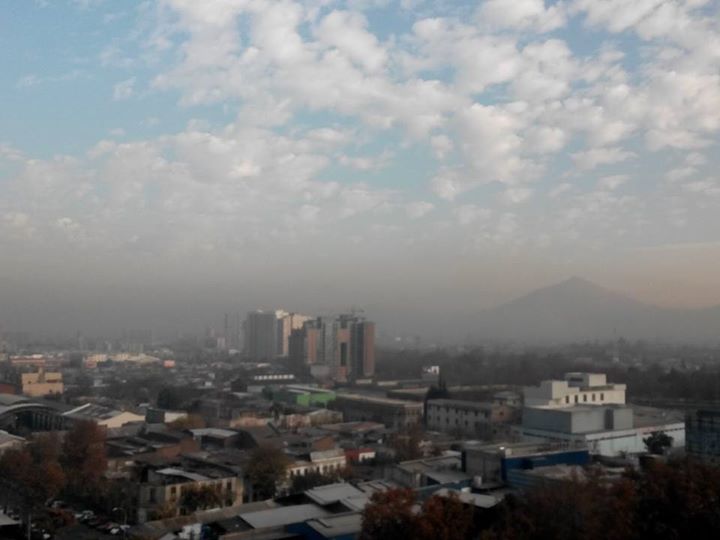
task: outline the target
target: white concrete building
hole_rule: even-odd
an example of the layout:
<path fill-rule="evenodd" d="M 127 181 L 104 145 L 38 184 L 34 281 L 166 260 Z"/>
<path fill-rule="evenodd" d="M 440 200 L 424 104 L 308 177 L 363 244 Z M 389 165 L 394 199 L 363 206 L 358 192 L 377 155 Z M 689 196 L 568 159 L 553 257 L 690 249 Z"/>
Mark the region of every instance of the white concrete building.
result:
<path fill-rule="evenodd" d="M 643 439 L 655 432 L 663 432 L 673 438 L 672 447 L 683 447 L 685 443 L 685 424 L 681 414 L 646 407 L 612 405 L 608 406 L 586 406 L 531 408 L 524 408 L 522 425 L 516 429 L 524 441 L 533 442 L 553 442 L 577 445 L 586 445 L 591 453 L 604 456 L 616 456 L 623 453 L 632 454 L 642 453 L 647 450 Z"/>
<path fill-rule="evenodd" d="M 323 474 L 329 474 L 338 472 L 342 470 L 347 466 L 347 462 L 345 453 L 341 448 L 335 449 L 310 452 L 309 459 L 297 460 L 291 463 L 288 468 L 288 475 L 291 479 L 296 476 L 304 476 L 311 472 Z"/>
<path fill-rule="evenodd" d="M 579 373 L 575 372 L 565 374 L 564 380 L 544 380 L 538 387 L 524 387 L 524 407 L 562 408 L 580 405 L 603 405 L 614 404 L 625 405 L 626 384 L 608 384 L 605 374 L 591 373 Z"/>

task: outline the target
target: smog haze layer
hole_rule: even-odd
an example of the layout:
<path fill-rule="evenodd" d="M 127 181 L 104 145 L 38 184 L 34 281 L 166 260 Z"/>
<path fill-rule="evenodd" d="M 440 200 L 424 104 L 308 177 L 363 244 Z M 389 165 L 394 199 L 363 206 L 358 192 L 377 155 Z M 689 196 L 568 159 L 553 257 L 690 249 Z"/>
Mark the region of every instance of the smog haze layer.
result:
<path fill-rule="evenodd" d="M 575 274 L 651 305 L 680 309 L 720 305 L 720 2 L 714 0 L 572 1 L 288 0 L 127 1 L 65 0 L 13 2 L 0 17 L 0 81 L 0 329 L 51 332 L 119 333 L 123 328 L 151 327 L 161 331 L 199 329 L 228 312 L 280 307 L 313 314 L 361 307 L 388 334 L 424 334 L 429 340 L 470 334 L 477 314 Z"/>

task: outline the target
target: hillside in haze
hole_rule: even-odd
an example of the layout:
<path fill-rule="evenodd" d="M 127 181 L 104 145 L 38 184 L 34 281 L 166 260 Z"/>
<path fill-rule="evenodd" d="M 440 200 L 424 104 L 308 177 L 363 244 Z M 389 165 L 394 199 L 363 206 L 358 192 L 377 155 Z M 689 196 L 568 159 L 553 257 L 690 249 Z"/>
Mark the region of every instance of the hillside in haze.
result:
<path fill-rule="evenodd" d="M 574 277 L 561 283 L 537 290 L 510 302 L 482 312 L 474 322 L 475 334 L 481 340 L 494 340 L 533 343 L 551 343 L 593 340 L 604 340 L 619 337 L 667 342 L 715 342 L 720 336 L 720 307 L 704 309 L 668 309 L 647 304 L 606 289 L 581 278 Z"/>

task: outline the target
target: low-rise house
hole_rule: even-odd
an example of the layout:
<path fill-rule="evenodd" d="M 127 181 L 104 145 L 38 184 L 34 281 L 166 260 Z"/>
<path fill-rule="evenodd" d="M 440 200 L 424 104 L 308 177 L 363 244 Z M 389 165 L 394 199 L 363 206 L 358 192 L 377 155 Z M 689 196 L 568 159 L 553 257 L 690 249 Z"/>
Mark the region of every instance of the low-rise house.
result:
<path fill-rule="evenodd" d="M 447 399 L 433 399 L 426 402 L 426 424 L 429 429 L 449 433 L 458 433 L 472 437 L 488 438 L 492 436 L 497 425 L 510 422 L 513 418 L 513 411 L 510 407 L 492 402 L 481 402 Z"/>
<path fill-rule="evenodd" d="M 173 460 L 166 460 L 161 463 L 145 463 L 139 472 L 137 507 L 137 521 L 142 523 L 155 517 L 169 517 L 192 513 L 198 509 L 219 508 L 237 505 L 242 502 L 244 487 L 238 470 L 201 460 L 184 458 Z"/>
<path fill-rule="evenodd" d="M 219 428 L 201 428 L 189 430 L 193 437 L 199 442 L 202 449 L 217 449 L 237 447 L 241 438 L 241 434 L 237 431 Z"/>
<path fill-rule="evenodd" d="M 493 395 L 493 402 L 500 405 L 504 405 L 513 408 L 521 408 L 523 404 L 523 399 L 521 394 L 517 392 L 509 390 L 506 390 L 497 392 Z"/>
<path fill-rule="evenodd" d="M 423 404 L 419 402 L 407 401 L 360 394 L 338 393 L 336 398 L 329 407 L 342 412 L 344 421 L 366 421 L 379 422 L 390 428 L 400 429 L 421 423 L 423 412 Z"/>
<path fill-rule="evenodd" d="M 294 461 L 288 466 L 288 477 L 291 479 L 297 476 L 303 476 L 311 472 L 323 474 L 329 474 L 338 473 L 347 467 L 347 461 L 345 453 L 341 448 L 335 448 L 330 450 L 316 451 L 310 452 L 306 455 L 296 456 Z"/>
<path fill-rule="evenodd" d="M 461 453 L 453 452 L 446 455 L 402 462 L 388 470 L 388 480 L 408 488 L 420 488 L 432 486 L 463 487 L 469 486 L 472 478 L 462 470 L 462 464 Z"/>
<path fill-rule="evenodd" d="M 117 410 L 101 405 L 91 403 L 87 403 L 63 413 L 63 416 L 70 421 L 90 421 L 94 422 L 98 425 L 110 429 L 119 428 L 131 423 L 141 423 L 145 421 L 145 416 L 134 412 Z"/>
<path fill-rule="evenodd" d="M 33 373 L 21 373 L 21 380 L 22 392 L 25 396 L 34 397 L 42 397 L 62 394 L 64 389 L 62 372 L 46 372 L 44 367 L 40 367 L 38 371 Z"/>
<path fill-rule="evenodd" d="M 366 447 L 361 448 L 348 448 L 344 449 L 347 462 L 351 464 L 360 464 L 364 463 L 369 462 L 375 459 L 376 455 L 376 450 Z"/>
<path fill-rule="evenodd" d="M 336 395 L 334 391 L 327 389 L 307 386 L 295 385 L 289 385 L 278 389 L 273 395 L 273 399 L 294 405 L 299 405 L 307 407 L 314 406 L 320 406 L 325 407 L 327 404 L 335 399 Z"/>
<path fill-rule="evenodd" d="M 174 459 L 182 455 L 200 451 L 200 442 L 187 432 L 166 430 L 165 426 L 154 427 L 150 426 L 141 426 L 134 435 L 126 436 L 112 436 L 112 430 L 108 430 L 108 439 L 106 443 L 108 468 L 107 475 L 111 477 L 128 477 L 132 476 L 136 467 L 136 460 L 140 458 L 151 459 Z"/>
<path fill-rule="evenodd" d="M 524 443 L 504 442 L 492 444 L 480 445 L 468 443 L 462 453 L 462 468 L 467 474 L 472 476 L 476 485 L 501 483 L 516 487 L 522 487 L 528 484 L 528 472 L 561 465 L 564 466 L 581 467 L 590 463 L 590 457 L 588 449 L 582 446 L 569 446 L 560 444 Z"/>

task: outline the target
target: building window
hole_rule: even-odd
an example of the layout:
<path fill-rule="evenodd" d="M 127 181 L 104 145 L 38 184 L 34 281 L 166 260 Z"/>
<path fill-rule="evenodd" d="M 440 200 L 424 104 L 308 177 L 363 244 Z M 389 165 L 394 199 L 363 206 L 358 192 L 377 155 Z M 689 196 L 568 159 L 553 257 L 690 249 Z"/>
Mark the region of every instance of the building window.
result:
<path fill-rule="evenodd" d="M 577 404 L 579 400 L 578 401 L 579 396 L 577 395 L 575 395 L 574 398 L 574 402 Z"/>
<path fill-rule="evenodd" d="M 583 402 L 587 402 L 587 396 L 585 393 L 583 396 Z"/>
<path fill-rule="evenodd" d="M 565 399 L 565 403 L 569 403 L 569 396 L 566 396 Z"/>
<path fill-rule="evenodd" d="M 600 401 L 604 401 L 604 393 L 601 393 L 600 396 Z"/>
<path fill-rule="evenodd" d="M 596 395 L 594 392 L 592 395 L 592 400 L 593 402 L 596 401 Z"/>

